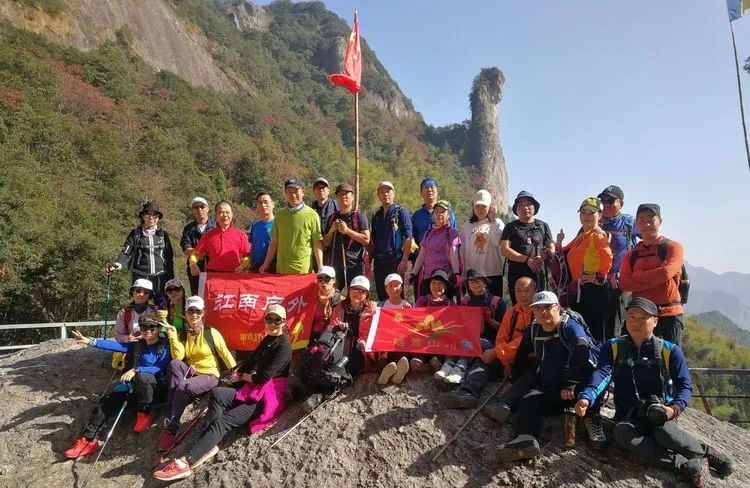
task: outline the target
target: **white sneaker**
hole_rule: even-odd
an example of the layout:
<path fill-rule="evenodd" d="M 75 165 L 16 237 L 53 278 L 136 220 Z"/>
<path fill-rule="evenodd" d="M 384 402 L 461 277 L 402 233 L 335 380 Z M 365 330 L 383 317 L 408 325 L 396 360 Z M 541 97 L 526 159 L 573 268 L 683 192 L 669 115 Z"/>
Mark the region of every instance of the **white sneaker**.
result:
<path fill-rule="evenodd" d="M 446 362 L 442 366 L 439 370 L 434 373 L 434 378 L 438 380 L 445 380 L 446 376 L 452 371 L 453 367 L 452 365 Z"/>
<path fill-rule="evenodd" d="M 451 384 L 459 384 L 463 381 L 465 373 L 463 369 L 459 367 L 453 367 L 447 375 L 445 376 L 444 381 Z"/>
<path fill-rule="evenodd" d="M 409 360 L 405 357 L 401 357 L 397 363 L 396 368 L 396 372 L 391 379 L 394 384 L 401 384 L 404 378 L 408 372 L 410 367 Z"/>
<path fill-rule="evenodd" d="M 397 371 L 397 366 L 395 362 L 390 362 L 384 366 L 377 380 L 378 384 L 382 385 L 386 385 L 394 375 Z"/>

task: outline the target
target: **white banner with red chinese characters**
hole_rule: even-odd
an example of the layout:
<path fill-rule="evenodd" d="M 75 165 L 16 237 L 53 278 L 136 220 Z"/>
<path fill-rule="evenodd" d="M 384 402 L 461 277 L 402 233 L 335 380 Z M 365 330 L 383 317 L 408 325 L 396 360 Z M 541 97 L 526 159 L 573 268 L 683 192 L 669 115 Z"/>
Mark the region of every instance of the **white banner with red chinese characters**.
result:
<path fill-rule="evenodd" d="M 422 354 L 433 354 L 453 356 L 479 356 L 482 352 L 480 344 L 480 334 L 482 323 L 482 309 L 478 307 L 451 306 L 402 309 L 390 309 L 378 308 L 373 315 L 365 347 L 366 352 L 378 351 L 387 352 L 408 352 Z"/>
<path fill-rule="evenodd" d="M 286 275 L 235 273 L 207 273 L 203 284 L 204 298 L 207 307 L 204 321 L 221 332 L 229 348 L 237 350 L 254 350 L 264 336 L 264 327 L 263 318 L 266 307 L 272 304 L 283 304 L 287 311 L 287 322 L 293 349 L 301 349 L 307 346 L 317 299 L 316 275 Z"/>

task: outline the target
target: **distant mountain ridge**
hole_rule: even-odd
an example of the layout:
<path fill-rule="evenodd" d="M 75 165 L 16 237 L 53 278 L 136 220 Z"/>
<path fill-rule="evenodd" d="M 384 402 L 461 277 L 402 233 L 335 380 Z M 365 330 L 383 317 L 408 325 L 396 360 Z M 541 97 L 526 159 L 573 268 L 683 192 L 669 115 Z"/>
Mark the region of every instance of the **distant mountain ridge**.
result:
<path fill-rule="evenodd" d="M 750 346 L 750 331 L 739 327 L 725 315 L 718 311 L 711 311 L 690 316 L 708 327 L 730 337 L 737 339 L 742 344 Z"/>
<path fill-rule="evenodd" d="M 744 330 L 750 330 L 750 296 L 748 292 L 750 288 L 750 274 L 735 272 L 727 272 L 719 274 L 702 267 L 696 267 L 685 262 L 686 269 L 690 278 L 691 286 L 688 304 L 685 308 L 688 315 L 694 315 L 707 312 L 718 311 L 727 317 L 735 324 Z"/>

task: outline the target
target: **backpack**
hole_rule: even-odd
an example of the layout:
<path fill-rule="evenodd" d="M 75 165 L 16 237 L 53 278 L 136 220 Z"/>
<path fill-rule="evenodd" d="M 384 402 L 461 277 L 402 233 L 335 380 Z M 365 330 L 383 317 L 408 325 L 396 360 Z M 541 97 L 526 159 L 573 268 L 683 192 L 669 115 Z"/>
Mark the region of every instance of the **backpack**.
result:
<path fill-rule="evenodd" d="M 550 262 L 550 270 L 552 290 L 558 297 L 560 306 L 564 307 L 568 307 L 572 305 L 571 294 L 572 291 L 570 286 L 572 282 L 571 275 L 567 261 L 567 252 L 557 252 L 552 255 Z"/>
<path fill-rule="evenodd" d="M 568 364 L 570 361 L 573 350 L 577 344 L 573 342 L 572 338 L 569 338 L 565 332 L 565 326 L 570 318 L 572 318 L 581 325 L 584 332 L 589 356 L 587 362 L 591 369 L 597 368 L 599 360 L 599 354 L 601 349 L 601 345 L 592 335 L 583 317 L 578 313 L 572 310 L 565 310 L 561 317 L 561 322 L 558 324 L 557 329 L 553 335 L 542 338 L 537 338 L 538 330 L 540 326 L 538 322 L 533 322 L 531 333 L 532 345 L 534 352 L 537 356 L 542 357 L 536 349 L 536 343 L 539 341 L 546 341 L 559 337 L 562 344 L 568 351 Z"/>
<path fill-rule="evenodd" d="M 314 344 L 305 351 L 302 362 L 302 378 L 304 383 L 310 387 L 323 391 L 334 391 L 352 383 L 352 378 L 345 368 L 348 357 L 345 350 L 347 331 L 336 327 L 324 331 L 316 340 Z"/>
<path fill-rule="evenodd" d="M 672 394 L 672 381 L 669 369 L 669 363 L 671 352 L 672 351 L 664 346 L 664 340 L 654 335 L 652 341 L 654 351 L 652 359 L 644 360 L 642 359 L 638 362 L 648 367 L 658 367 L 660 378 L 660 383 L 662 386 L 662 399 L 671 400 Z M 612 379 L 625 366 L 632 368 L 635 364 L 636 360 L 632 344 L 627 335 L 623 335 L 611 341 L 613 365 Z M 634 385 L 637 396 L 637 385 Z M 636 378 L 632 375 L 634 384 Z"/>
<path fill-rule="evenodd" d="M 209 325 L 204 323 L 203 328 L 204 333 L 203 335 L 210 349 L 212 354 L 216 361 L 219 369 L 221 371 L 230 367 L 225 364 L 222 358 L 217 352 L 214 340 L 212 333 L 212 329 Z M 187 340 L 187 331 L 185 327 L 179 333 L 179 337 L 180 341 L 184 344 Z"/>
<path fill-rule="evenodd" d="M 663 304 L 656 304 L 659 308 L 679 304 L 686 304 L 688 301 L 690 286 L 690 280 L 683 262 L 679 278 L 675 278 L 678 285 L 678 290 L 680 297 L 680 301 L 678 302 Z M 657 246 L 657 250 L 656 254 L 662 261 L 666 261 L 667 247 L 670 239 L 664 238 Z M 649 257 L 654 255 L 652 254 L 640 256 L 637 250 L 633 249 L 630 255 L 630 266 L 632 271 L 636 261 L 640 257 Z"/>

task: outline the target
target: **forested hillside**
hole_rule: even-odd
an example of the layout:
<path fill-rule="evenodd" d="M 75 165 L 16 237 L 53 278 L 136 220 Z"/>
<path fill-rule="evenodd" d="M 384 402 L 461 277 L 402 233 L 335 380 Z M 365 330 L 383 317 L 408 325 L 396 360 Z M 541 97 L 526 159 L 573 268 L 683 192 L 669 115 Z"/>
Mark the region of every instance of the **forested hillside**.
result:
<path fill-rule="evenodd" d="M 267 7 L 271 19 L 267 30 L 240 30 L 217 4 L 201 0 L 171 1 L 170 6 L 211 41 L 214 60 L 237 85 L 237 93 L 221 93 L 191 85 L 167 71 L 156 72 L 131 52 L 127 28 L 118 32 L 117 40 L 88 53 L 49 43 L 40 36 L 0 23 L 0 215 L 0 323 L 96 319 L 102 315 L 103 266 L 115 257 L 129 229 L 135 224 L 138 205 L 149 197 L 157 200 L 165 214 L 164 225 L 176 241 L 186 220 L 190 198 L 199 193 L 215 203 L 221 197 L 238 203 L 238 222 L 243 228 L 249 220 L 252 196 L 260 189 L 270 189 L 278 196 L 282 180 L 294 175 L 307 180 L 322 174 L 335 182 L 353 179 L 353 130 L 352 97 L 345 90 L 333 87 L 326 79 L 338 41 L 349 33 L 347 23 L 326 10 L 321 3 L 278 2 Z M 468 178 L 455 153 L 423 143 L 424 124 L 366 45 L 362 114 L 362 207 L 368 211 L 375 208 L 375 185 L 385 178 L 395 182 L 401 202 L 411 209 L 417 205 L 419 180 L 428 174 L 438 178 L 447 197 L 458 203 L 456 212 L 464 218 L 468 212 Z M 115 306 L 126 300 L 128 275 L 121 273 L 114 289 Z M 50 14 L 66 13 L 67 2 L 54 2 Z M 400 110 L 388 109 L 404 100 Z M 46 8 L 50 2 L 30 2 Z M 176 269 L 183 273 L 181 256 Z"/>

